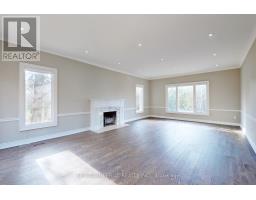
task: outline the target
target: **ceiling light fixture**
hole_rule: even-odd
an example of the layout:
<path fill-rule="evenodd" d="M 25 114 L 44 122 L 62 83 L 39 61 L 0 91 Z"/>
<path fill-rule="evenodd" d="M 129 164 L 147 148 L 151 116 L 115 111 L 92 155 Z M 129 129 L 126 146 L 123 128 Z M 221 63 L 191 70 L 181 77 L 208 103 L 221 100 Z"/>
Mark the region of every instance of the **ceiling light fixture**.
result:
<path fill-rule="evenodd" d="M 217 64 L 214 66 L 219 67 L 219 65 Z"/>
<path fill-rule="evenodd" d="M 141 47 L 143 45 L 140 43 L 138 43 L 138 47 Z"/>
<path fill-rule="evenodd" d="M 120 62 L 116 63 L 119 65 L 122 63 Z"/>
<path fill-rule="evenodd" d="M 162 63 L 164 60 L 163 58 L 160 59 Z"/>
<path fill-rule="evenodd" d="M 215 53 L 211 54 L 215 57 L 218 55 Z"/>
<path fill-rule="evenodd" d="M 90 52 L 87 50 L 85 50 L 85 53 L 88 54 Z"/>
<path fill-rule="evenodd" d="M 212 33 L 210 33 L 208 34 L 209 38 L 213 38 L 214 34 Z"/>

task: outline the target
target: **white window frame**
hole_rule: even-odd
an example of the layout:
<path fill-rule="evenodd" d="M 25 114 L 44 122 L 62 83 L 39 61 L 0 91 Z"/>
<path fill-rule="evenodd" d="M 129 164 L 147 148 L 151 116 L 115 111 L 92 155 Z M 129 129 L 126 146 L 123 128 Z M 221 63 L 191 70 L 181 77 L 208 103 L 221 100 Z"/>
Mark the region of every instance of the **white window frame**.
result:
<path fill-rule="evenodd" d="M 34 64 L 20 63 L 19 68 L 19 77 L 20 81 L 19 94 L 19 103 L 20 101 L 19 110 L 19 116 L 20 114 L 19 123 L 19 127 L 20 131 L 30 130 L 35 129 L 57 126 L 57 106 L 58 108 L 57 101 L 57 69 L 53 68 L 51 68 L 35 65 Z M 30 124 L 32 125 L 26 125 L 25 120 L 25 71 L 27 70 L 42 73 L 49 73 L 53 74 L 52 87 L 52 99 L 53 97 L 52 104 L 52 117 L 53 121 L 49 122 Z"/>
<path fill-rule="evenodd" d="M 143 93 L 142 98 L 142 110 L 141 111 L 137 111 L 137 107 L 136 110 L 136 114 L 144 113 L 144 85 L 138 84 L 136 84 L 135 92 L 135 96 L 136 96 L 136 93 L 137 87 L 142 88 Z M 137 102 L 136 101 L 136 105 L 137 105 Z M 136 100 L 137 101 L 137 99 L 135 97 Z"/>
<path fill-rule="evenodd" d="M 209 116 L 209 81 L 201 81 L 199 82 L 193 82 L 185 83 L 169 84 L 165 86 L 165 103 L 166 113 L 175 114 L 180 114 L 197 115 L 202 115 Z M 178 109 L 178 87 L 181 86 L 193 86 L 193 111 L 191 112 L 179 112 Z M 206 108 L 206 112 L 204 113 L 197 112 L 195 111 L 196 105 L 196 85 L 200 85 L 201 84 L 205 84 L 206 86 L 207 91 L 206 93 L 207 97 Z M 169 111 L 168 108 L 168 88 L 171 87 L 176 87 L 176 111 L 174 112 Z"/>

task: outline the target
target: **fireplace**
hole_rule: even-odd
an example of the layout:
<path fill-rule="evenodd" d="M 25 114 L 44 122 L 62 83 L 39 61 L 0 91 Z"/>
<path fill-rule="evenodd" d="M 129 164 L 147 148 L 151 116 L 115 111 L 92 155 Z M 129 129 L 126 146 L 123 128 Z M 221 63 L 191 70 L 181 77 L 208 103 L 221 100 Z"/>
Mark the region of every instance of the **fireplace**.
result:
<path fill-rule="evenodd" d="M 112 99 L 114 100 L 108 99 L 92 99 L 91 102 L 91 112 L 90 119 L 91 121 L 90 126 L 90 130 L 91 130 L 96 133 L 102 133 L 106 131 L 115 129 L 127 126 L 124 122 L 124 99 Z"/>
<path fill-rule="evenodd" d="M 117 112 L 115 111 L 111 111 L 109 112 L 104 112 L 103 115 L 103 119 L 104 127 L 112 125 L 115 125 L 116 123 L 116 116 Z"/>

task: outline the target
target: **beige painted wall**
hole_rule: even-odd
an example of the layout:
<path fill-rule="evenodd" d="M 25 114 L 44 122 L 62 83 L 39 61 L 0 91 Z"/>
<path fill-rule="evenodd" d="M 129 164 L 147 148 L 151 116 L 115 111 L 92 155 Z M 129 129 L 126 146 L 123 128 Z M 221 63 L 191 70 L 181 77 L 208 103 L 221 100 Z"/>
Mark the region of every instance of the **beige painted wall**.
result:
<path fill-rule="evenodd" d="M 256 41 L 254 41 L 254 43 L 251 48 L 242 66 L 241 71 L 241 81 L 242 85 L 241 88 L 242 110 L 242 126 L 244 130 L 246 135 L 255 151 L 256 151 Z"/>
<path fill-rule="evenodd" d="M 158 116 L 172 117 L 186 119 L 194 119 L 203 121 L 222 122 L 233 124 L 240 124 L 240 69 L 234 69 L 230 70 L 199 74 L 173 78 L 168 78 L 150 81 L 150 96 L 151 114 Z M 209 116 L 190 115 L 175 114 L 165 113 L 165 86 L 168 84 L 194 82 L 199 81 L 209 81 L 209 92 L 210 100 L 209 104 L 210 112 Z"/>
<path fill-rule="evenodd" d="M 58 72 L 58 114 L 62 114 L 86 112 L 90 112 L 90 99 L 94 98 L 98 98 L 102 99 L 107 98 L 123 98 L 126 100 L 125 105 L 125 119 L 127 120 L 149 114 L 149 99 L 148 101 L 149 93 L 148 81 L 97 67 L 62 57 L 46 53 L 41 53 L 41 61 L 34 64 L 38 64 L 38 65 L 57 68 Z M 19 67 L 18 63 L 12 62 L 4 62 L 0 61 L 0 143 L 7 142 L 52 134 L 60 132 L 89 127 L 90 119 L 90 115 L 86 114 L 81 114 L 66 116 L 58 116 L 58 126 L 54 127 L 28 131 L 23 132 L 19 132 L 18 120 L 19 116 L 19 83 Z M 143 84 L 145 93 L 144 102 L 145 109 L 143 114 L 136 114 L 135 109 L 135 90 L 136 84 Z M 4 122 L 2 120 L 12 118 L 10 121 Z"/>
<path fill-rule="evenodd" d="M 46 128 L 22 132 L 19 132 L 18 120 L 19 116 L 18 110 L 19 98 L 19 68 L 18 63 L 10 62 L 0 62 L 0 143 L 10 142 L 23 139 L 28 139 L 66 131 L 89 127 L 90 123 L 90 114 L 79 114 L 63 116 L 62 114 L 90 112 L 90 99 L 95 98 L 122 98 L 126 99 L 125 108 L 126 106 L 125 119 L 127 120 L 142 116 L 145 116 L 150 114 L 160 116 L 172 117 L 186 119 L 207 120 L 207 121 L 240 124 L 240 70 L 238 69 L 207 73 L 174 78 L 169 78 L 149 81 L 100 68 L 66 58 L 46 53 L 41 53 L 41 61 L 34 64 L 56 68 L 58 69 L 58 113 L 60 114 L 57 127 Z M 165 113 L 165 84 L 200 81 L 204 81 L 209 80 L 210 92 L 210 115 L 206 116 L 171 114 Z M 136 84 L 144 84 L 145 96 L 144 101 L 145 113 L 137 115 L 135 112 L 135 88 Z M 7 118 L 6 122 L 2 121 Z"/>

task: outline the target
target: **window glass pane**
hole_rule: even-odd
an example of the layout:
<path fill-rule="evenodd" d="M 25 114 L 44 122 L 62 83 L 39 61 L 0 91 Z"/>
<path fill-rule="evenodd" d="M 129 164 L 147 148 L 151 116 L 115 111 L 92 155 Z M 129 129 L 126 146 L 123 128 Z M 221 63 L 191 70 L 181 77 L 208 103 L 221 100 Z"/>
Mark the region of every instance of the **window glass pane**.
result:
<path fill-rule="evenodd" d="M 179 86 L 178 89 L 178 111 L 181 112 L 193 112 L 193 86 Z"/>
<path fill-rule="evenodd" d="M 196 112 L 203 113 L 207 112 L 207 88 L 205 84 L 201 84 L 203 85 L 196 85 Z"/>
<path fill-rule="evenodd" d="M 136 112 L 143 112 L 143 87 L 136 87 Z"/>
<path fill-rule="evenodd" d="M 168 92 L 167 90 L 168 94 L 168 111 L 171 112 L 176 112 L 176 87 L 168 87 Z"/>
<path fill-rule="evenodd" d="M 47 73 L 41 73 L 29 71 L 25 71 L 25 122 L 27 125 L 37 123 L 49 122 L 53 120 L 52 117 L 52 110 L 51 106 L 52 102 L 52 75 Z"/>

